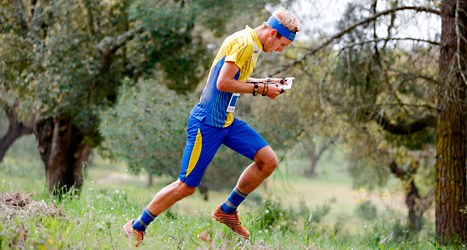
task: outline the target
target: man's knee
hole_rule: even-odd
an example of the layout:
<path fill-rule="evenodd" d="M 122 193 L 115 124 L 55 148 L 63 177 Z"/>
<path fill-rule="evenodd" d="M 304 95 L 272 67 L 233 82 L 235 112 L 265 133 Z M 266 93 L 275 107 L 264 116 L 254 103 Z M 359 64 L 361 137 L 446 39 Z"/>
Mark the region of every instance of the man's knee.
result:
<path fill-rule="evenodd" d="M 279 163 L 279 161 L 276 155 L 269 146 L 260 150 L 255 156 L 255 162 L 258 167 L 258 169 L 268 176 L 275 170 Z"/>
<path fill-rule="evenodd" d="M 179 180 L 177 180 L 176 193 L 177 196 L 181 198 L 180 199 L 191 195 L 194 194 L 197 188 L 195 187 L 191 187 L 186 184 L 183 182 Z"/>

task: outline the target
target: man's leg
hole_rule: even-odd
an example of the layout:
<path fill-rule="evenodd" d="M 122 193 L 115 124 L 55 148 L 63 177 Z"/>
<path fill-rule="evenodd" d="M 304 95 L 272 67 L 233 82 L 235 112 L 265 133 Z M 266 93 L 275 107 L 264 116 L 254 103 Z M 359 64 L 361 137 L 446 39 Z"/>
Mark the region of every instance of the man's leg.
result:
<path fill-rule="evenodd" d="M 209 164 L 222 143 L 224 137 L 229 131 L 208 125 L 194 118 L 190 117 L 187 128 L 188 137 L 181 165 L 181 169 L 178 180 L 159 191 L 137 220 L 132 220 L 130 225 L 125 225 L 124 230 L 132 243 L 133 235 L 138 236 L 136 240 L 140 243 L 144 237 L 144 232 L 149 224 L 154 220 L 156 216 L 172 206 L 176 202 L 194 193 L 201 180 L 206 168 Z"/>
<path fill-rule="evenodd" d="M 246 168 L 238 180 L 237 187 L 242 193 L 249 194 L 257 188 L 265 179 L 271 175 L 278 165 L 278 159 L 276 155 L 270 146 L 266 146 L 261 149 L 255 154 L 254 161 L 250 166 Z"/>
<path fill-rule="evenodd" d="M 237 208 L 244 199 L 264 181 L 274 170 L 277 167 L 278 161 L 277 157 L 273 151 L 270 146 L 265 146 L 259 150 L 255 155 L 254 160 L 255 162 L 253 163 L 244 170 L 238 181 L 236 186 L 227 200 L 221 206 L 222 211 L 228 214 L 235 212 Z"/>
<path fill-rule="evenodd" d="M 250 234 L 241 224 L 238 219 L 237 208 L 249 194 L 261 184 L 274 170 L 278 164 L 278 160 L 276 155 L 266 141 L 254 130 L 244 122 L 239 120 L 235 119 L 232 125 L 231 131 L 228 136 L 224 141 L 224 144 L 235 151 L 253 160 L 255 162 L 245 169 L 231 194 L 222 205 L 217 208 L 213 216 L 217 220 L 227 225 L 232 231 L 241 236 L 248 238 Z"/>
<path fill-rule="evenodd" d="M 169 208 L 178 201 L 192 194 L 196 191 L 196 187 L 191 187 L 187 185 L 183 182 L 178 179 L 178 180 L 160 190 L 142 213 L 137 219 L 129 221 L 128 223 L 123 226 L 123 229 L 129 239 L 130 246 L 133 247 L 133 243 L 137 247 L 140 245 L 144 238 L 145 231 L 147 226 L 161 213 Z"/>
<path fill-rule="evenodd" d="M 272 150 L 270 146 L 265 146 L 256 153 L 254 158 L 255 162 L 245 169 L 231 194 L 223 204 L 216 209 L 213 216 L 216 220 L 227 225 L 233 232 L 242 237 L 249 238 L 250 232 L 244 227 L 243 227 L 239 221 L 236 209 L 246 197 L 250 193 L 254 190 L 269 176 L 270 176 L 279 163 L 276 155 Z"/>
<path fill-rule="evenodd" d="M 192 194 L 196 191 L 196 187 L 191 187 L 187 185 L 183 182 L 178 179 L 178 180 L 160 190 L 153 199 L 147 207 L 150 212 L 156 215 L 160 214 L 169 208 L 178 201 Z"/>

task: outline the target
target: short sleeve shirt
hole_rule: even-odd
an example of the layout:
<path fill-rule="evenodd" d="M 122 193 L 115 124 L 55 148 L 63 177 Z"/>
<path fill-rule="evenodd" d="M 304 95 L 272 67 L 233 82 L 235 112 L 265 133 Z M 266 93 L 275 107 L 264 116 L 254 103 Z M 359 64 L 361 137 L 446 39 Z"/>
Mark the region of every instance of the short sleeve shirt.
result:
<path fill-rule="evenodd" d="M 191 115 L 200 120 L 204 120 L 207 124 L 218 127 L 228 127 L 233 121 L 234 117 L 231 107 L 235 107 L 239 94 L 220 91 L 217 88 L 217 82 L 220 71 L 226 61 L 232 62 L 236 64 L 240 70 L 233 78 L 242 82 L 246 82 L 253 70 L 256 64 L 258 56 L 263 48 L 254 30 L 248 26 L 243 30 L 239 31 L 226 38 L 218 52 L 211 67 L 206 86 L 201 95 L 200 101 L 192 110 Z"/>

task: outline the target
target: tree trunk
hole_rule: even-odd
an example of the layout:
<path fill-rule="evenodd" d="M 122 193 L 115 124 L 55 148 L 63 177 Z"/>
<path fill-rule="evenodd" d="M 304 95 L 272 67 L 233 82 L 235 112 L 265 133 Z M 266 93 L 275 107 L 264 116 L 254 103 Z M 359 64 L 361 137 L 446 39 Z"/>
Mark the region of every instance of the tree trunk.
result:
<path fill-rule="evenodd" d="M 153 176 L 150 172 L 148 178 L 148 187 L 151 187 L 153 183 Z"/>
<path fill-rule="evenodd" d="M 198 189 L 202 195 L 204 200 L 204 201 L 208 201 L 208 190 L 209 190 L 208 186 L 201 184 L 200 184 L 198 188 Z"/>
<path fill-rule="evenodd" d="M 446 243 L 465 242 L 467 238 L 467 215 L 459 211 L 467 206 L 466 171 L 466 145 L 467 141 L 466 118 L 466 92 L 465 51 L 467 45 L 465 41 L 466 36 L 467 18 L 466 14 L 467 8 L 467 0 L 447 0 L 442 2 L 442 11 L 441 15 L 442 21 L 441 49 L 439 66 L 438 109 L 437 144 L 436 167 L 436 232 L 442 244 Z"/>
<path fill-rule="evenodd" d="M 317 156 L 314 154 L 310 154 L 311 164 L 306 174 L 307 176 L 312 177 L 316 176 L 316 168 L 319 158 L 320 160 L 320 156 L 321 155 Z"/>
<path fill-rule="evenodd" d="M 408 219 L 410 224 L 410 228 L 412 232 L 418 233 L 422 229 L 423 214 L 429 207 L 432 203 L 434 198 L 434 191 L 432 190 L 423 198 L 420 197 L 418 190 L 414 182 L 414 176 L 418 170 L 418 166 L 419 162 L 412 162 L 408 170 L 405 170 L 398 166 L 397 162 L 393 160 L 389 166 L 391 171 L 391 172 L 403 182 L 406 188 L 406 203 L 408 210 Z"/>
<path fill-rule="evenodd" d="M 44 163 L 49 185 L 49 191 L 56 194 L 69 191 L 73 186 L 78 189 L 82 187 L 84 170 L 86 166 L 84 164 L 88 159 L 92 152 L 92 147 L 84 143 L 81 131 L 73 125 L 72 119 L 68 118 L 53 118 L 37 122 L 34 131 L 36 138 L 36 142 L 38 146 L 42 159 Z"/>
<path fill-rule="evenodd" d="M 8 116 L 9 124 L 8 130 L 3 138 L 0 139 L 0 162 L 2 162 L 5 154 L 9 148 L 18 138 L 22 136 L 33 132 L 33 127 L 34 119 L 30 119 L 29 123 L 27 124 L 18 121 L 16 110 L 19 103 L 17 99 L 12 107 L 5 106 L 4 108 Z"/>

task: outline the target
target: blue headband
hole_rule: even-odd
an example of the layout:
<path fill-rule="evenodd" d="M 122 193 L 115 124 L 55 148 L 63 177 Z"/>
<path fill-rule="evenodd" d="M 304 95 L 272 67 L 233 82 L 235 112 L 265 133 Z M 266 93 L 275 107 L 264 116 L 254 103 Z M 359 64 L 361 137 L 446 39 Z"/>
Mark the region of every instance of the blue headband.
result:
<path fill-rule="evenodd" d="M 292 41 L 294 41 L 296 34 L 296 32 L 293 32 L 291 31 L 283 25 L 273 16 L 271 16 L 267 22 L 272 28 L 277 30 L 279 34 Z"/>

